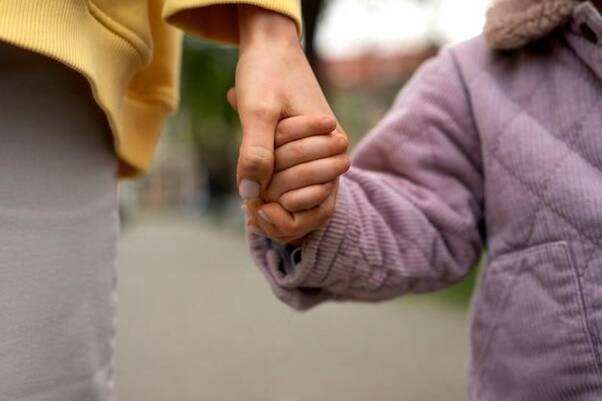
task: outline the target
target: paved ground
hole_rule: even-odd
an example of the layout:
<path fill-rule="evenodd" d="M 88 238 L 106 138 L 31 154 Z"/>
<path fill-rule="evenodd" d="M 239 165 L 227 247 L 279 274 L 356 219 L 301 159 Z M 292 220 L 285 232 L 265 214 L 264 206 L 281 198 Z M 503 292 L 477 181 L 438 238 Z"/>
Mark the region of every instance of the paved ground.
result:
<path fill-rule="evenodd" d="M 147 219 L 125 232 L 121 243 L 119 267 L 120 274 L 118 343 L 116 369 L 118 397 L 123 401 L 395 401 L 466 400 L 464 378 L 466 347 L 465 317 L 459 311 L 415 300 L 377 305 L 327 305 L 305 314 L 292 312 L 272 298 L 267 286 L 250 263 L 241 237 L 232 230 L 219 230 L 193 219 L 165 218 Z"/>

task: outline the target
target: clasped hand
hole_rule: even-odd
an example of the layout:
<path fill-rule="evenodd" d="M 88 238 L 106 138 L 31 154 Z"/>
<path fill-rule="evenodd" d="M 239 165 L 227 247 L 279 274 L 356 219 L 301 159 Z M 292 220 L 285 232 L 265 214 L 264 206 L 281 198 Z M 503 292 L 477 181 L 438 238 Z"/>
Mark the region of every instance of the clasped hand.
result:
<path fill-rule="evenodd" d="M 275 137 L 274 172 L 270 182 L 257 199 L 247 200 L 243 208 L 248 217 L 247 224 L 251 232 L 263 234 L 279 242 L 297 244 L 303 237 L 327 223 L 334 213 L 338 186 L 338 177 L 349 169 L 350 161 L 346 153 L 348 145 L 347 136 L 336 129 L 336 122 L 333 117 L 322 115 L 303 115 L 284 119 L 278 124 Z"/>

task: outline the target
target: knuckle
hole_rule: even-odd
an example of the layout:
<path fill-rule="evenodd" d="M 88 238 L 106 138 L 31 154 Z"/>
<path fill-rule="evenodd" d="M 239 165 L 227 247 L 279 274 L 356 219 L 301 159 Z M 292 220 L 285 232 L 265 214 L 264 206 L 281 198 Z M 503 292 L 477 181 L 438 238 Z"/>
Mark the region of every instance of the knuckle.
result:
<path fill-rule="evenodd" d="M 305 204 L 304 200 L 299 195 L 293 194 L 287 193 L 289 194 L 284 194 L 281 198 L 281 202 L 283 206 L 287 209 L 292 212 L 296 212 L 305 209 Z"/>
<path fill-rule="evenodd" d="M 319 115 L 316 124 L 320 130 L 334 130 L 336 127 L 336 120 L 333 116 L 327 115 Z"/>
<path fill-rule="evenodd" d="M 329 121 L 329 117 L 327 116 L 318 115 L 314 115 L 310 121 L 309 119 L 309 127 L 314 131 L 321 130 L 326 125 L 328 125 Z"/>
<path fill-rule="evenodd" d="M 274 157 L 273 152 L 268 149 L 261 146 L 250 146 L 241 153 L 239 161 L 239 166 L 244 170 L 251 173 L 265 171 L 263 170 L 270 169 L 273 165 Z"/>
<path fill-rule="evenodd" d="M 299 143 L 292 143 L 289 150 L 291 159 L 292 158 L 297 159 L 301 158 L 305 154 L 305 150 L 303 145 Z"/>
<path fill-rule="evenodd" d="M 299 177 L 303 177 L 303 181 L 305 186 L 309 183 L 316 183 L 317 180 L 320 174 L 319 171 L 317 171 L 310 166 L 303 166 L 298 169 L 298 171 Z"/>
<path fill-rule="evenodd" d="M 335 136 L 336 146 L 336 148 L 341 150 L 343 152 L 347 151 L 347 150 L 349 146 L 349 142 L 348 137 L 342 134 L 339 134 Z"/>
<path fill-rule="evenodd" d="M 247 105 L 246 110 L 249 115 L 256 118 L 263 119 L 268 119 L 273 118 L 279 114 L 279 107 L 277 102 L 273 100 L 265 99 L 265 100 L 253 102 L 251 105 Z"/>
<path fill-rule="evenodd" d="M 341 166 L 340 166 L 342 173 L 344 173 L 348 171 L 350 169 L 351 165 L 351 160 L 349 156 L 347 155 L 343 155 L 343 157 L 341 157 Z"/>
<path fill-rule="evenodd" d="M 281 125 L 283 124 L 279 124 L 276 130 L 275 139 L 275 143 L 282 144 L 287 143 L 288 141 L 289 135 L 283 127 Z"/>
<path fill-rule="evenodd" d="M 290 211 L 295 211 L 298 205 L 294 197 L 290 196 L 288 196 L 285 194 L 279 199 L 279 203 L 286 209 Z"/>

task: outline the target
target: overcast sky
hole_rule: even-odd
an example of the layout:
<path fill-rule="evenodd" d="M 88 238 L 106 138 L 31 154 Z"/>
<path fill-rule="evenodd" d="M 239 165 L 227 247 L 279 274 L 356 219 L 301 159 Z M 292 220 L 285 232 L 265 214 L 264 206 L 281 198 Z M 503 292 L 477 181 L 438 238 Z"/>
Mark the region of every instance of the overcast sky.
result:
<path fill-rule="evenodd" d="M 456 43 L 478 35 L 484 23 L 486 10 L 489 0 L 448 0 L 430 1 L 404 0 L 331 0 L 323 15 L 317 39 L 318 51 L 325 57 L 349 57 L 370 51 L 393 52 L 425 44 L 433 34 L 447 43 Z"/>

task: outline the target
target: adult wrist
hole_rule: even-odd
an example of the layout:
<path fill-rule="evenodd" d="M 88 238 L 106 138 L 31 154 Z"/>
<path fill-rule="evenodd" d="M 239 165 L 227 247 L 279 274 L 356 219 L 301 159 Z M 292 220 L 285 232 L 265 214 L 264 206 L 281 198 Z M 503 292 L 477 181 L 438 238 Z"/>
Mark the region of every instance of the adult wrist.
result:
<path fill-rule="evenodd" d="M 239 35 L 239 43 L 240 51 L 243 52 L 248 48 L 259 45 L 281 46 L 295 48 L 300 48 L 299 34 L 296 22 L 291 18 L 285 15 L 255 6 L 249 5 L 238 5 Z"/>

